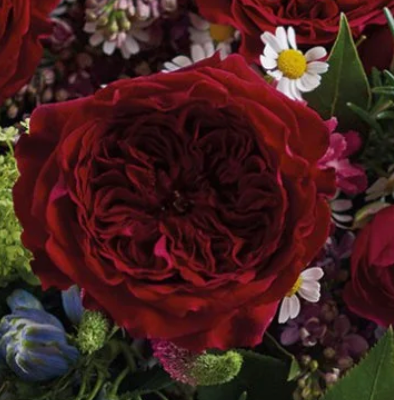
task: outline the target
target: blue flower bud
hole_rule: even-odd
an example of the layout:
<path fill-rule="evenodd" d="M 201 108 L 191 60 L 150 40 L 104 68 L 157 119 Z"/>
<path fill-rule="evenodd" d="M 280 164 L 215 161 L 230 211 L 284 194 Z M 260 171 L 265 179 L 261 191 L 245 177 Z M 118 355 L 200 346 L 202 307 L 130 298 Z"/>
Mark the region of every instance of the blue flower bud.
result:
<path fill-rule="evenodd" d="M 79 325 L 80 321 L 81 321 L 84 310 L 82 303 L 81 292 L 77 285 L 73 285 L 67 290 L 62 292 L 62 299 L 63 307 L 67 316 L 71 322 L 75 325 Z"/>
<path fill-rule="evenodd" d="M 62 324 L 56 317 L 46 312 L 38 300 L 26 292 L 17 289 L 7 300 L 13 313 L 3 317 L 0 323 L 0 356 L 15 373 L 22 379 L 28 381 L 43 381 L 52 379 L 66 374 L 72 366 L 76 364 L 80 355 L 78 350 L 67 342 L 66 333 Z M 34 308 L 27 308 L 27 304 Z"/>

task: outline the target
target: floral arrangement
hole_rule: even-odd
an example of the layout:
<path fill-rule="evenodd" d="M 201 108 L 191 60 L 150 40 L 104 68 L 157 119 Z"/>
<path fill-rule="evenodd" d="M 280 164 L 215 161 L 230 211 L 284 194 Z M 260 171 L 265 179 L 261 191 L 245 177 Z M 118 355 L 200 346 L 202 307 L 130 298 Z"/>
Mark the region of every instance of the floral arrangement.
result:
<path fill-rule="evenodd" d="M 394 197 L 394 0 L 257 1 L 237 0 L 0 0 L 0 400 L 335 400 L 393 400 L 394 385 Z"/>

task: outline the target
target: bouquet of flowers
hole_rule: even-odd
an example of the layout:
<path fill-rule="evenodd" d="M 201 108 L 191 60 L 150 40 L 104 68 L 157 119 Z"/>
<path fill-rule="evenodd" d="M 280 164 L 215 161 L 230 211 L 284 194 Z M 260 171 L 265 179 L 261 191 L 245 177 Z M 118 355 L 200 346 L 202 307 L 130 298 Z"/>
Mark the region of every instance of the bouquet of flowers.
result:
<path fill-rule="evenodd" d="M 347 400 L 394 400 L 394 193 L 394 0 L 0 0 L 0 400 Z"/>

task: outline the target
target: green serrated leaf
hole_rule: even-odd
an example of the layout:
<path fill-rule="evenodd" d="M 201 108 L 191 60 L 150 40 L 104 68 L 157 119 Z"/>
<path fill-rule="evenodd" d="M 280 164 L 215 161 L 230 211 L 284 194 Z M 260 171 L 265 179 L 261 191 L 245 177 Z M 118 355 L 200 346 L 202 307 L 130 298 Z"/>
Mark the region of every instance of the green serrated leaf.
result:
<path fill-rule="evenodd" d="M 322 400 L 392 400 L 394 391 L 394 339 L 393 330 L 390 328 L 385 335 L 358 365 L 354 368 L 342 379 L 326 393 Z"/>
<path fill-rule="evenodd" d="M 364 125 L 357 117 L 347 106 L 349 102 L 363 109 L 368 109 L 371 101 L 371 93 L 370 86 L 355 44 L 352 35 L 346 16 L 342 13 L 341 18 L 339 33 L 328 60 L 329 66 L 328 72 L 322 76 L 322 84 L 314 91 L 304 96 L 308 102 L 309 106 L 317 111 L 325 120 L 335 116 L 338 120 L 340 132 L 352 129 L 364 130 Z"/>
<path fill-rule="evenodd" d="M 301 375 L 302 371 L 300 366 L 297 360 L 293 357 L 291 360 L 291 362 L 288 377 L 287 379 L 288 381 L 292 381 L 296 379 Z"/>
<path fill-rule="evenodd" d="M 247 400 L 262 400 L 263 397 L 267 399 L 275 398 L 282 400 L 292 400 L 292 395 L 295 385 L 286 381 L 289 374 L 289 369 L 285 362 L 277 359 L 250 351 L 238 351 L 243 355 L 244 359 L 243 366 L 238 376 L 232 381 L 226 384 L 208 387 L 200 387 L 198 390 L 198 400 L 238 400 L 242 399 L 242 395 L 246 392 L 247 396 Z"/>

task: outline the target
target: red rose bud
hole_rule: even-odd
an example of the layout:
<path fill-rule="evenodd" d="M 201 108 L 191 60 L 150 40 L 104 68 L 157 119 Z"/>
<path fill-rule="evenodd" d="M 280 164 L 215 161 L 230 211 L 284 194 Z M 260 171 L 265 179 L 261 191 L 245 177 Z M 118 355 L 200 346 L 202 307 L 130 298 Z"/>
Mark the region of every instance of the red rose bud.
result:
<path fill-rule="evenodd" d="M 85 290 L 84 303 L 85 307 L 104 311 L 134 337 L 168 340 L 183 348 L 196 351 L 212 348 L 224 349 L 257 345 L 274 316 L 279 302 L 293 286 L 303 269 L 315 256 L 326 241 L 330 225 L 330 210 L 325 197 L 335 194 L 335 171 L 331 168 L 320 170 L 319 162 L 329 146 L 329 131 L 319 116 L 304 106 L 284 97 L 252 71 L 240 56 L 231 56 L 221 63 L 218 56 L 182 71 L 114 82 L 91 97 L 37 108 L 31 117 L 30 134 L 21 138 L 15 151 L 21 175 L 14 189 L 16 212 L 24 228 L 23 244 L 34 253 L 33 268 L 45 288 L 53 286 L 64 290 L 74 283 Z"/>
<path fill-rule="evenodd" d="M 268 31 L 273 33 L 277 26 L 293 26 L 297 33 L 297 40 L 301 45 L 310 46 L 324 45 L 331 46 L 334 42 L 338 33 L 341 12 L 346 14 L 354 36 L 358 38 L 364 33 L 376 32 L 374 28 L 388 24 L 383 12 L 383 7 L 387 7 L 394 11 L 394 0 L 347 0 L 329 1 L 295 0 L 291 2 L 279 0 L 261 1 L 237 0 L 197 0 L 199 11 L 204 17 L 213 22 L 232 25 L 242 33 L 242 41 L 240 52 L 249 60 L 257 61 L 263 49 L 263 44 L 260 39 L 262 33 Z M 380 53 L 391 53 L 390 38 L 386 41 L 387 49 L 379 43 Z M 365 32 L 365 28 L 371 28 Z"/>
<path fill-rule="evenodd" d="M 2 3 L 0 7 L 0 41 L 0 106 L 6 98 L 15 94 L 32 76 L 42 56 L 42 48 L 39 39 L 45 35 L 49 35 L 51 31 L 51 23 L 46 17 L 58 4 L 60 0 L 11 0 Z"/>
<path fill-rule="evenodd" d="M 353 312 L 382 326 L 388 326 L 394 324 L 394 211 L 394 206 L 390 206 L 378 212 L 370 223 L 364 227 L 357 237 L 354 246 L 351 261 L 351 282 L 345 287 L 344 298 L 348 306 Z"/>

